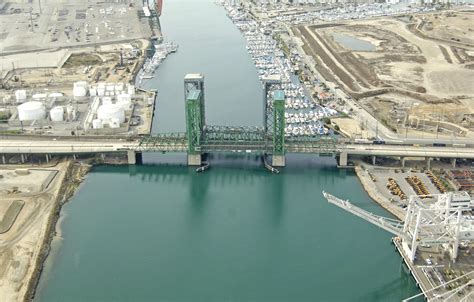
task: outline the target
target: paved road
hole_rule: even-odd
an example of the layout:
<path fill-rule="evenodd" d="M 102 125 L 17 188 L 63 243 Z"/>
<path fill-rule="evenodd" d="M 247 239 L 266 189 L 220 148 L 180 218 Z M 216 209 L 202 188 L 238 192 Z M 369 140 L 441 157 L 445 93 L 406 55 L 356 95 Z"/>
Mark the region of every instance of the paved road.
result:
<path fill-rule="evenodd" d="M 123 152 L 129 150 L 137 150 L 138 145 L 137 141 L 128 142 L 119 140 L 96 141 L 40 140 L 0 140 L 0 154 L 68 154 L 91 153 L 104 153 Z M 414 157 L 455 158 L 474 159 L 474 147 L 434 147 L 428 146 L 424 147 L 391 145 L 378 145 L 346 144 L 344 145 L 338 145 L 334 151 L 339 152 L 344 151 L 351 155 L 399 156 Z M 289 153 L 312 153 L 316 150 L 303 145 L 293 145 L 287 148 Z M 171 145 L 165 144 L 155 146 L 155 151 L 165 150 L 168 151 Z M 178 151 L 184 151 L 186 147 L 181 145 L 176 147 Z"/>

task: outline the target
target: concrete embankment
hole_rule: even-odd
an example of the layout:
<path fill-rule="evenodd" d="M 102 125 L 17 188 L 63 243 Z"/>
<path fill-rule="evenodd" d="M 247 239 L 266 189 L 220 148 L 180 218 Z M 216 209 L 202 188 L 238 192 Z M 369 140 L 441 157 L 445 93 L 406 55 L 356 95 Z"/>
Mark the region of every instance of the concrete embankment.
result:
<path fill-rule="evenodd" d="M 360 166 L 356 166 L 355 171 L 363 187 L 370 197 L 382 207 L 388 211 L 393 215 L 399 219 L 399 220 L 404 221 L 405 217 L 405 212 L 400 208 L 392 203 L 378 192 L 369 174 Z"/>

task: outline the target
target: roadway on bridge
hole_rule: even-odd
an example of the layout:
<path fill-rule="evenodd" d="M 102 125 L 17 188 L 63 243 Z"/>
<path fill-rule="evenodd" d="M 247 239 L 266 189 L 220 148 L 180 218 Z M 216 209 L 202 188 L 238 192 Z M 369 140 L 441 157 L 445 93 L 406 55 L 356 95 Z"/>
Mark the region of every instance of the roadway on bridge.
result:
<path fill-rule="evenodd" d="M 185 144 L 178 146 L 174 149 L 169 147 L 165 142 L 154 147 L 139 149 L 140 143 L 137 141 L 111 140 L 107 140 L 103 142 L 95 140 L 86 141 L 82 140 L 73 141 L 67 140 L 37 140 L 33 141 L 29 140 L 6 140 L 0 140 L 0 154 L 68 154 L 91 153 L 103 153 L 124 152 L 129 150 L 134 151 L 152 152 L 155 151 L 165 151 L 186 152 Z M 474 148 L 470 147 L 444 147 L 422 146 L 410 146 L 390 145 L 340 144 L 334 146 L 332 152 L 337 153 L 346 152 L 351 155 L 382 156 L 426 157 L 441 158 L 457 158 L 474 159 Z M 321 149 L 307 145 L 294 143 L 286 146 L 287 153 L 319 153 Z M 240 146 L 242 151 L 246 151 L 245 146 Z"/>

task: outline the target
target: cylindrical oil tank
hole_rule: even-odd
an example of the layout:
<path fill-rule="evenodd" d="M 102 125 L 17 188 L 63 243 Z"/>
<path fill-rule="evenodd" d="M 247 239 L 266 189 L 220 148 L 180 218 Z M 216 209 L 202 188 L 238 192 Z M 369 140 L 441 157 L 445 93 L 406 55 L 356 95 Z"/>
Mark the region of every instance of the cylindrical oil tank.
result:
<path fill-rule="evenodd" d="M 82 87 L 74 87 L 73 92 L 73 96 L 76 97 L 85 97 L 87 94 L 86 88 Z"/>
<path fill-rule="evenodd" d="M 15 91 L 16 102 L 17 101 L 19 103 L 25 102 L 27 98 L 27 95 L 26 90 L 19 90 Z"/>
<path fill-rule="evenodd" d="M 51 121 L 56 122 L 62 122 L 64 119 L 64 107 L 60 106 L 56 106 L 58 107 L 53 107 L 50 111 L 50 115 Z"/>
<path fill-rule="evenodd" d="M 109 121 L 114 118 L 118 119 L 119 123 L 123 123 L 125 120 L 125 115 L 124 111 L 120 105 L 116 104 L 105 104 L 107 105 L 102 105 L 98 108 L 97 113 L 98 118 L 104 121 Z"/>
<path fill-rule="evenodd" d="M 41 102 L 35 101 L 31 101 L 20 105 L 17 107 L 19 120 L 21 121 L 25 121 L 40 120 L 45 118 L 46 116 L 46 111 L 45 107 Z"/>

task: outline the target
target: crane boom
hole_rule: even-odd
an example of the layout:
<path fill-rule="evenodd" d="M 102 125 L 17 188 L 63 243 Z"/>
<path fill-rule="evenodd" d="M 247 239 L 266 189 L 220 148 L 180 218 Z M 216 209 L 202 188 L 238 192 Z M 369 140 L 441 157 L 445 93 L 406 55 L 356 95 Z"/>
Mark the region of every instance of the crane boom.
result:
<path fill-rule="evenodd" d="M 337 206 L 348 212 L 353 214 L 381 228 L 393 234 L 398 236 L 402 236 L 403 232 L 403 222 L 393 219 L 373 214 L 358 207 L 350 203 L 349 201 L 340 199 L 330 194 L 323 191 L 324 196 L 328 202 Z"/>

